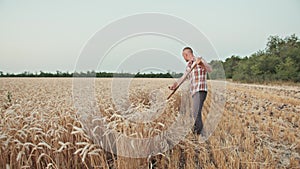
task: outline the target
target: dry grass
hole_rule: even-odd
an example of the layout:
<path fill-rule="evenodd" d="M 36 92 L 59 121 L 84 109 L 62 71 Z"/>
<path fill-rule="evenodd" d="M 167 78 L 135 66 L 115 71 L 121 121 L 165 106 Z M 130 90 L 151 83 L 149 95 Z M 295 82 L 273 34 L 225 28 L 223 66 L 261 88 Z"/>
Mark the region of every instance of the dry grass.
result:
<path fill-rule="evenodd" d="M 146 158 L 132 158 L 117 156 L 107 152 L 98 145 L 99 141 L 91 136 L 91 132 L 84 129 L 73 103 L 72 96 L 72 79 L 10 79 L 0 78 L 0 168 L 165 168 L 169 169 L 178 168 L 190 169 L 195 168 L 300 168 L 300 87 L 278 86 L 273 87 L 227 83 L 226 100 L 225 110 L 222 118 L 212 136 L 205 143 L 199 143 L 190 132 L 186 137 L 171 149 L 165 152 L 151 155 Z M 105 120 L 106 127 L 117 131 L 133 138 L 146 138 L 154 136 L 167 129 L 178 115 L 178 109 L 181 103 L 178 92 L 158 117 L 148 117 L 155 119 L 148 122 L 133 122 L 141 117 L 137 115 L 131 117 L 132 113 L 140 112 L 142 117 L 149 115 L 146 111 L 158 110 L 159 106 L 153 105 L 152 89 L 158 89 L 163 99 L 170 93 L 165 87 L 172 83 L 172 79 L 139 79 L 134 81 L 131 88 L 128 102 L 120 101 L 124 109 L 120 111 L 114 104 L 110 96 L 111 79 L 96 79 L 96 102 L 99 106 L 99 110 L 102 114 L 100 121 L 96 121 L 89 127 L 95 127 L 101 120 Z M 214 105 L 212 96 L 208 95 L 204 110 L 204 120 L 208 117 L 209 105 Z M 115 144 L 110 146 L 118 151 L 127 151 L 127 144 Z M 118 139 L 116 135 L 111 135 L 106 132 L 107 139 Z M 141 145 L 134 150 L 138 151 L 145 151 Z M 108 130 L 94 130 L 100 133 Z"/>

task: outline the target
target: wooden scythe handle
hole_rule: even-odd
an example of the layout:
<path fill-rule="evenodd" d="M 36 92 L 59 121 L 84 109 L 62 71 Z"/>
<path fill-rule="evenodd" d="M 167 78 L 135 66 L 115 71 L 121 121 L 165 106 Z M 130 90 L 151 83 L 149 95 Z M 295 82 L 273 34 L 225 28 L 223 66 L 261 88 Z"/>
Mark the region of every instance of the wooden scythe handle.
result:
<path fill-rule="evenodd" d="M 197 64 L 195 60 L 194 62 L 191 67 L 191 68 L 188 72 L 184 74 L 180 81 L 178 83 L 176 87 L 172 92 L 173 93 L 169 93 L 171 94 L 167 97 L 167 100 L 171 98 L 171 97 L 177 90 L 180 86 L 186 79 L 187 77 L 196 66 Z"/>

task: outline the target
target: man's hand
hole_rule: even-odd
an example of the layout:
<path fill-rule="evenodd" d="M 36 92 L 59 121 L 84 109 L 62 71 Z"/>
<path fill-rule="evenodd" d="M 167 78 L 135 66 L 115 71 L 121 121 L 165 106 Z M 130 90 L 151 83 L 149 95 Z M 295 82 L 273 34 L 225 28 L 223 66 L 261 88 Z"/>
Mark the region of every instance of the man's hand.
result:
<path fill-rule="evenodd" d="M 203 65 L 202 58 L 198 58 L 197 56 L 196 61 L 196 63 L 199 65 Z"/>
<path fill-rule="evenodd" d="M 178 84 L 176 81 L 173 85 L 168 87 L 170 90 L 175 90 Z"/>

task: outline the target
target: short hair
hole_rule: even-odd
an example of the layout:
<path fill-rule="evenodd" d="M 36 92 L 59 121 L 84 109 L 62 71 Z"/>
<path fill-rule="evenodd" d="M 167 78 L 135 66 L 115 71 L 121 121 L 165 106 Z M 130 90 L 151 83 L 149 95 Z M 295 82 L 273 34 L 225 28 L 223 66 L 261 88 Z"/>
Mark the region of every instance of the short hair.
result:
<path fill-rule="evenodd" d="M 182 51 L 186 50 L 190 50 L 191 53 L 193 53 L 193 51 L 191 47 L 184 47 Z"/>

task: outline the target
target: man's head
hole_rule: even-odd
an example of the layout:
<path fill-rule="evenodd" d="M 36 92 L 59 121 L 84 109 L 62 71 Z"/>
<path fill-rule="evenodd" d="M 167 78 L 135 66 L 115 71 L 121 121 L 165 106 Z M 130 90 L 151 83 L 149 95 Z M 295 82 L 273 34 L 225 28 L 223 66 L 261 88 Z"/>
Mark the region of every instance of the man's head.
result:
<path fill-rule="evenodd" d="M 193 59 L 194 55 L 193 54 L 193 50 L 189 47 L 185 47 L 184 49 L 183 47 L 182 55 L 184 58 L 186 62 L 187 62 Z"/>

